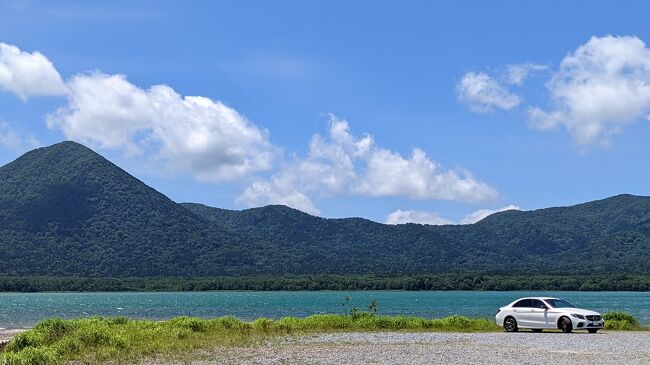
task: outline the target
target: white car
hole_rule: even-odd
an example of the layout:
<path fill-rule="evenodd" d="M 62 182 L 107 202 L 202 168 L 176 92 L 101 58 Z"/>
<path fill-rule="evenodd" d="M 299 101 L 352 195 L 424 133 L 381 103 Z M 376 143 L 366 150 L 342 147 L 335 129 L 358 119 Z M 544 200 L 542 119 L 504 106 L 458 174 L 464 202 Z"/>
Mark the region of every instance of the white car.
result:
<path fill-rule="evenodd" d="M 574 330 L 587 330 L 591 333 L 595 333 L 604 327 L 604 322 L 600 313 L 593 311 L 576 308 L 566 301 L 558 298 L 540 297 L 529 297 L 519 299 L 506 306 L 499 308 L 496 314 L 496 323 L 504 327 L 507 332 L 515 332 L 521 329 L 530 329 L 534 332 L 540 332 L 544 329 L 561 329 L 564 333 L 569 333 Z"/>

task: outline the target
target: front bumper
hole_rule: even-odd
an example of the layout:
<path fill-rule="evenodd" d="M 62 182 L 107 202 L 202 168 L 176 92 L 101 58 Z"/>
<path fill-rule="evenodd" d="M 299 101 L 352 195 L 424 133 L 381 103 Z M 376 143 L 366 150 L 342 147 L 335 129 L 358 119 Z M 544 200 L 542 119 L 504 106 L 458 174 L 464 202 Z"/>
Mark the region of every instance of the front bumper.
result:
<path fill-rule="evenodd" d="M 573 325 L 574 329 L 578 330 L 585 329 L 600 329 L 604 328 L 604 320 L 596 321 L 590 321 L 585 319 L 571 318 Z"/>

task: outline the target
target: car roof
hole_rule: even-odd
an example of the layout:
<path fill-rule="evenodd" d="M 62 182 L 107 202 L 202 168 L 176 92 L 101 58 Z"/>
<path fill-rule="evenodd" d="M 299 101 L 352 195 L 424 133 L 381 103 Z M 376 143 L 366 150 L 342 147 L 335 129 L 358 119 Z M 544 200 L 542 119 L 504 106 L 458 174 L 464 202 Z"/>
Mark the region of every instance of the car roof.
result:
<path fill-rule="evenodd" d="M 517 301 L 525 299 L 536 299 L 543 300 L 554 299 L 558 299 L 560 298 L 550 297 L 523 297 L 516 300 Z"/>

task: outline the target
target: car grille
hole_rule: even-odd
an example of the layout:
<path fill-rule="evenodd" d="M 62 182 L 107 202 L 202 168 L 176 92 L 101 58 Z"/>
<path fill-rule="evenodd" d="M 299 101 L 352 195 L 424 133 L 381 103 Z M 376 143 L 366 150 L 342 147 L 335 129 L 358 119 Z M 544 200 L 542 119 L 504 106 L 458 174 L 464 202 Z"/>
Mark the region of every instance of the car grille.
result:
<path fill-rule="evenodd" d="M 602 317 L 599 315 L 588 315 L 584 317 L 590 321 L 600 321 Z"/>

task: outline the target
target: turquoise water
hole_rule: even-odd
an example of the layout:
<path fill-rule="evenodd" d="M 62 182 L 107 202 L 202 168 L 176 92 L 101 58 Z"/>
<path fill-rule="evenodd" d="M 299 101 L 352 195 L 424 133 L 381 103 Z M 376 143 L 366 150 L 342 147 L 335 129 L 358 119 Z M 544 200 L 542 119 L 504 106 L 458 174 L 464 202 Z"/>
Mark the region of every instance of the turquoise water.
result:
<path fill-rule="evenodd" d="M 41 320 L 53 316 L 68 318 L 96 315 L 149 319 L 163 319 L 184 315 L 210 318 L 227 315 L 231 315 L 248 320 L 262 316 L 273 318 L 288 316 L 305 316 L 321 313 L 344 313 L 343 304 L 345 295 L 351 296 L 350 307 L 365 308 L 373 299 L 379 301 L 379 313 L 387 315 L 410 315 L 426 317 L 441 317 L 456 314 L 477 317 L 492 317 L 497 308 L 523 296 L 554 296 L 566 299 L 579 307 L 604 312 L 611 310 L 624 310 L 633 314 L 644 324 L 650 324 L 650 292 L 501 292 L 479 291 L 368 291 L 348 292 L 330 291 L 308 292 L 241 292 L 222 291 L 218 292 L 138 293 L 0 293 L 0 328 L 16 328 L 31 327 Z"/>

